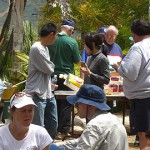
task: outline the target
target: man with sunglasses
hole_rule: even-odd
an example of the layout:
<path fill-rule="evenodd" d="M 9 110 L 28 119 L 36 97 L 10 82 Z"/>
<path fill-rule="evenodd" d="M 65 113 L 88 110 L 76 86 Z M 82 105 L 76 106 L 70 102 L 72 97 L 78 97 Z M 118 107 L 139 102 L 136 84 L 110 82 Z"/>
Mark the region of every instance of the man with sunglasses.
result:
<path fill-rule="evenodd" d="M 77 43 L 71 36 L 74 30 L 75 26 L 75 24 L 73 20 L 66 19 L 62 20 L 61 28 L 61 32 L 59 33 L 58 34 L 57 38 L 53 45 L 51 45 L 48 47 L 52 62 L 55 64 L 54 74 L 53 72 L 52 77 L 57 76 L 57 81 L 58 89 L 56 90 L 66 90 L 66 91 L 70 90 L 68 87 L 63 84 L 64 83 L 64 79 L 60 78 L 59 77 L 60 74 L 67 74 L 71 73 L 74 74 L 74 63 L 79 63 L 80 59 L 80 55 L 79 48 Z M 57 103 L 58 117 L 58 134 L 57 139 L 60 139 L 67 135 L 69 133 L 71 121 L 71 113 L 72 107 L 67 101 L 61 100 L 57 100 L 56 98 Z"/>
<path fill-rule="evenodd" d="M 50 149 L 53 150 L 59 149 L 57 147 L 61 148 L 65 150 L 82 150 L 80 149 L 87 150 L 128 150 L 128 143 L 126 130 L 120 120 L 114 115 L 113 115 L 107 111 L 111 109 L 110 108 L 106 103 L 104 90 L 99 87 L 95 85 L 84 84 L 79 90 L 76 95 L 67 96 L 67 99 L 69 103 L 76 106 L 77 108 L 78 114 L 80 118 L 87 118 L 90 120 L 89 121 L 80 137 L 76 139 L 58 143 L 50 145 Z"/>

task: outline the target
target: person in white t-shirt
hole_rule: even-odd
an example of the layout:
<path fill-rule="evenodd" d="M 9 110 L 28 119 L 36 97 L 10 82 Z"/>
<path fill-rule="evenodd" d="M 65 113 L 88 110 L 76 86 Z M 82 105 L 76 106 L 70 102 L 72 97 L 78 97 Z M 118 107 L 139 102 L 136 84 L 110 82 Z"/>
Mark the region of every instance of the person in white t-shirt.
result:
<path fill-rule="evenodd" d="M 33 101 L 31 96 L 26 94 L 27 93 L 20 92 L 18 93 L 13 95 L 10 101 L 10 113 L 12 120 L 12 121 L 10 124 L 0 127 L 0 150 L 48 150 L 50 149 L 49 146 L 52 141 L 52 139 L 48 133 L 45 128 L 37 125 L 31 124 L 34 114 L 34 108 L 36 105 Z"/>

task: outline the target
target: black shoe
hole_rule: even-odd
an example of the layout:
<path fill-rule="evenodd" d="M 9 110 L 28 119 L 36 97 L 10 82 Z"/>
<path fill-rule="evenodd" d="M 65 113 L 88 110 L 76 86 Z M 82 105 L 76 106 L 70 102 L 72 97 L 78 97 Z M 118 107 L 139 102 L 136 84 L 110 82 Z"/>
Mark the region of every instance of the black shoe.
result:
<path fill-rule="evenodd" d="M 139 140 L 135 140 L 134 145 L 135 147 L 139 147 L 140 143 Z"/>
<path fill-rule="evenodd" d="M 135 147 L 139 147 L 140 143 L 138 134 L 137 136 L 136 134 L 134 145 Z"/>

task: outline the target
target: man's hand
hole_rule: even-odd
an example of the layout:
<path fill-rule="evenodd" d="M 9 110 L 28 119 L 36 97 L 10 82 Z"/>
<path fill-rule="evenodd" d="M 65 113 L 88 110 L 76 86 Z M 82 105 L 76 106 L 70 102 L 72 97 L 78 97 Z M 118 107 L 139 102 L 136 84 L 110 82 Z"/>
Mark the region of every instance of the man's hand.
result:
<path fill-rule="evenodd" d="M 121 62 L 122 61 L 118 62 L 117 63 L 113 65 L 113 67 L 117 73 L 118 71 L 118 69 L 121 63 Z"/>
<path fill-rule="evenodd" d="M 52 84 L 51 82 L 51 87 L 52 91 L 56 90 L 58 87 L 58 85 L 56 84 Z"/>

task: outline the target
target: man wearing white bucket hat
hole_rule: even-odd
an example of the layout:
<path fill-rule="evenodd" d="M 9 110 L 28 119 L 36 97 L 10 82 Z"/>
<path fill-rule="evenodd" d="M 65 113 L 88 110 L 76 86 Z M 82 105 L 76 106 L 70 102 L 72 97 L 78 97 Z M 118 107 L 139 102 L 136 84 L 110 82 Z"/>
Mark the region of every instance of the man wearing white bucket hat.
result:
<path fill-rule="evenodd" d="M 45 128 L 37 125 L 31 124 L 34 114 L 34 108 L 36 105 L 33 101 L 31 96 L 21 92 L 20 93 L 14 94 L 11 99 L 10 102 L 10 114 L 12 118 L 12 122 L 11 123 L 0 128 L 0 150 L 5 150 L 3 149 L 12 150 L 19 150 L 32 149 L 45 150 L 49 150 L 49 145 L 52 141 L 52 140 Z"/>
<path fill-rule="evenodd" d="M 68 102 L 76 106 L 78 111 L 78 114 L 80 118 L 86 118 L 86 117 L 90 120 L 87 125 L 80 137 L 78 139 L 72 140 L 67 141 L 54 144 L 51 144 L 50 148 L 51 150 L 55 150 L 57 148 L 55 147 L 61 148 L 67 150 L 77 150 L 81 149 L 86 150 L 127 150 L 128 148 L 128 143 L 126 131 L 124 127 L 118 118 L 107 111 L 108 110 L 110 110 L 110 108 L 106 103 L 104 90 L 99 87 L 95 85 L 84 84 L 77 93 L 76 95 L 68 96 L 67 98 Z"/>

